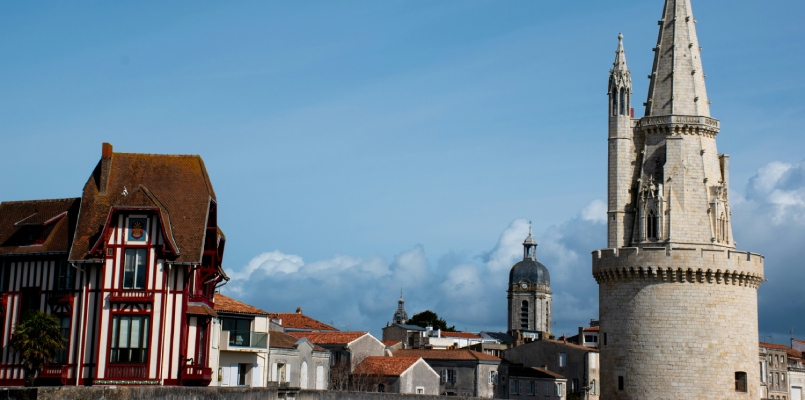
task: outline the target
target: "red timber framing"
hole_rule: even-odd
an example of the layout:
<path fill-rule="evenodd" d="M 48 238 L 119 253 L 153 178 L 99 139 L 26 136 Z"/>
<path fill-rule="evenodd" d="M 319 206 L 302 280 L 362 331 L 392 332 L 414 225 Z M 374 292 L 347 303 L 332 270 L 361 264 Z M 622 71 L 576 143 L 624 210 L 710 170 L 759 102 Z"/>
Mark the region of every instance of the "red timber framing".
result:
<path fill-rule="evenodd" d="M 202 161 L 198 156 L 153 155 L 113 153 L 110 145 L 104 143 L 102 159 L 85 186 L 83 198 L 0 204 L 0 386 L 16 386 L 25 383 L 20 360 L 8 347 L 13 328 L 27 310 L 38 310 L 57 316 L 68 345 L 39 375 L 37 383 L 43 385 L 172 385 L 205 386 L 212 382 L 209 353 L 215 288 L 228 279 L 221 267 L 225 240 L 217 224 L 217 202 Z M 33 238 L 29 244 L 15 239 L 26 235 Z"/>

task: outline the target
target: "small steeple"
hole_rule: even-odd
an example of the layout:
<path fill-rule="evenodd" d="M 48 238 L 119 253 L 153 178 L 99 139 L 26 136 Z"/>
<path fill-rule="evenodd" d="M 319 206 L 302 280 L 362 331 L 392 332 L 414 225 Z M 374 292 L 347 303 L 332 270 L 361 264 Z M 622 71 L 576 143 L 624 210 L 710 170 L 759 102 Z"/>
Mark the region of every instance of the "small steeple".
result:
<path fill-rule="evenodd" d="M 610 97 L 610 115 L 614 117 L 619 116 L 626 116 L 631 118 L 631 105 L 632 83 L 629 69 L 626 61 L 625 52 L 623 44 L 623 33 L 618 34 L 618 46 L 616 52 L 616 57 L 610 75 L 608 93 Z"/>
<path fill-rule="evenodd" d="M 408 319 L 407 313 L 404 308 L 404 304 L 405 300 L 403 298 L 402 291 L 401 287 L 400 293 L 400 297 L 398 301 L 398 308 L 394 315 L 393 320 L 393 324 L 405 324 Z"/>
<path fill-rule="evenodd" d="M 696 21 L 693 17 L 690 0 L 666 0 L 662 19 L 659 22 L 660 27 L 657 46 L 654 50 L 655 55 L 646 107 L 646 116 L 682 115 L 687 116 L 710 116 L 709 103 L 707 96 L 702 68 L 701 53 L 695 27 Z"/>
<path fill-rule="evenodd" d="M 529 232 L 528 236 L 523 243 L 524 249 L 524 260 L 531 260 L 536 261 L 536 252 L 537 242 L 533 239 L 531 229 L 531 223 L 529 220 Z"/>

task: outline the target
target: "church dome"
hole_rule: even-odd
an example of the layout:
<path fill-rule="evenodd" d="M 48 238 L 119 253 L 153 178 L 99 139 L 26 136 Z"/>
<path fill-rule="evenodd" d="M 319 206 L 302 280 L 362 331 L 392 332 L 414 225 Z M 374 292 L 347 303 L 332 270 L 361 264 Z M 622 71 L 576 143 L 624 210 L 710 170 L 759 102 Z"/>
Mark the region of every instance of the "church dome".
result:
<path fill-rule="evenodd" d="M 537 261 L 532 259 L 526 259 L 513 266 L 510 272 L 509 283 L 512 284 L 525 281 L 535 284 L 539 284 L 550 285 L 550 276 L 548 270 L 544 265 Z"/>

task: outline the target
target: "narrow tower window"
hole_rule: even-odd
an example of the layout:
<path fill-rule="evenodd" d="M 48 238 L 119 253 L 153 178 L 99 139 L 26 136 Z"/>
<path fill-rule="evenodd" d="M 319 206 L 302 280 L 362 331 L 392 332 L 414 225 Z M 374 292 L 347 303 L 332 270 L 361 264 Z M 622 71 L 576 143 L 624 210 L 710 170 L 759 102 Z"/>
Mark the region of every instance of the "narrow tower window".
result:
<path fill-rule="evenodd" d="M 648 219 L 646 223 L 646 231 L 648 239 L 658 239 L 658 231 L 659 219 L 657 215 L 655 214 L 654 210 L 650 210 L 648 215 Z"/>
<path fill-rule="evenodd" d="M 617 115 L 618 109 L 618 94 L 617 89 L 615 89 L 612 95 L 612 105 L 611 112 L 613 116 Z"/>
<path fill-rule="evenodd" d="M 529 323 L 529 306 L 528 301 L 523 300 L 521 308 L 521 329 L 527 330 L 529 326 L 528 321 Z"/>
<path fill-rule="evenodd" d="M 621 87 L 620 92 L 620 114 L 622 115 L 626 115 L 626 98 L 625 89 Z"/>

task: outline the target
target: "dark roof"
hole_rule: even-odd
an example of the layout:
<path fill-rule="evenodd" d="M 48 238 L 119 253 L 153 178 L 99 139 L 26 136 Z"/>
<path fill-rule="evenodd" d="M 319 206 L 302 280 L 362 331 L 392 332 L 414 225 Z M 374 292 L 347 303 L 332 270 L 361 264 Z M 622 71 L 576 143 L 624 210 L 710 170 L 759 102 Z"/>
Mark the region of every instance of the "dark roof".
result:
<path fill-rule="evenodd" d="M 260 309 L 228 297 L 216 292 L 214 296 L 214 308 L 216 312 L 223 313 L 231 313 L 255 315 L 269 315 L 269 313 Z"/>
<path fill-rule="evenodd" d="M 75 198 L 25 201 L 0 202 L 0 255 L 48 253 L 68 253 L 77 218 L 81 199 Z"/>
<path fill-rule="evenodd" d="M 170 261 L 179 262 L 201 262 L 210 203 L 216 197 L 201 157 L 196 155 L 168 155 L 113 153 L 110 148 L 107 191 L 101 194 L 99 188 L 105 159 L 101 159 L 84 187 L 80 214 L 69 260 L 99 259 L 100 255 L 89 255 L 103 233 L 112 208 L 145 209 L 158 210 L 161 216 L 166 242 L 180 254 Z M 124 189 L 129 193 L 125 196 Z"/>
<path fill-rule="evenodd" d="M 510 273 L 509 283 L 512 284 L 525 281 L 535 284 L 550 284 L 550 276 L 547 268 L 542 264 L 537 261 L 530 259 L 526 259 L 512 266 Z"/>
<path fill-rule="evenodd" d="M 502 342 L 506 342 L 510 343 L 514 342 L 514 340 L 512 336 L 507 333 L 503 332 L 482 332 L 482 334 L 485 334 L 490 337 L 494 339 L 498 340 Z"/>
<path fill-rule="evenodd" d="M 509 366 L 508 371 L 508 375 L 511 377 L 529 377 L 533 378 L 554 379 L 567 379 L 561 375 L 551 371 L 539 368 L 535 368 L 519 366 Z"/>
<path fill-rule="evenodd" d="M 437 350 L 433 349 L 402 349 L 394 351 L 393 353 L 395 357 L 413 357 L 422 358 L 426 360 L 459 360 L 482 361 L 494 361 L 501 362 L 501 358 L 464 348 L 464 349 Z"/>
<path fill-rule="evenodd" d="M 400 324 L 392 324 L 391 326 L 399 327 L 407 330 L 422 331 L 426 331 L 424 330 L 426 329 L 416 325 Z"/>

